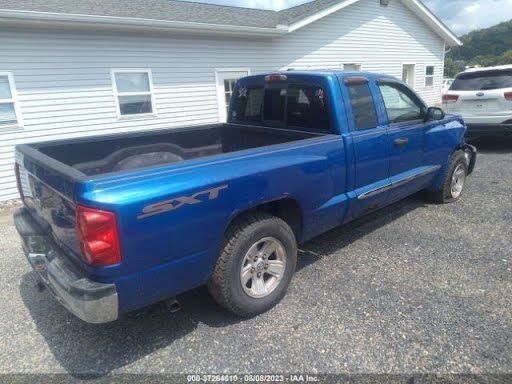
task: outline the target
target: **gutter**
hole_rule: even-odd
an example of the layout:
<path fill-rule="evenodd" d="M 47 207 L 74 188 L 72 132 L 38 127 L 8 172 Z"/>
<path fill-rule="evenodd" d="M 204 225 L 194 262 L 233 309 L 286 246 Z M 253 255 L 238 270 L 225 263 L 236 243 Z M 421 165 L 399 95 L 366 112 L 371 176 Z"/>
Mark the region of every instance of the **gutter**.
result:
<path fill-rule="evenodd" d="M 271 28 L 254 27 L 230 25 L 175 21 L 125 17 L 93 15 L 72 14 L 0 9 L 0 22 L 5 21 L 47 23 L 60 23 L 73 25 L 94 26 L 103 26 L 119 28 L 140 28 L 161 30 L 184 31 L 208 32 L 215 33 L 234 33 L 244 35 L 277 36 L 288 33 L 288 27 L 281 25 Z"/>

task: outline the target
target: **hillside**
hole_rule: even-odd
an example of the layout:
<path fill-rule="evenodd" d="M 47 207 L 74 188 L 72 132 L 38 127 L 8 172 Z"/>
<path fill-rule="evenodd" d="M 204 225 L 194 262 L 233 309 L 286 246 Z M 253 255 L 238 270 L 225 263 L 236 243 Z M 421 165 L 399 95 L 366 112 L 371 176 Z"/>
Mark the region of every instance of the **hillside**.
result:
<path fill-rule="evenodd" d="M 446 55 L 445 76 L 451 77 L 463 69 L 467 65 L 479 65 L 484 66 L 508 64 L 512 64 L 512 20 L 488 28 L 474 31 L 461 37 L 464 46 L 454 48 Z"/>

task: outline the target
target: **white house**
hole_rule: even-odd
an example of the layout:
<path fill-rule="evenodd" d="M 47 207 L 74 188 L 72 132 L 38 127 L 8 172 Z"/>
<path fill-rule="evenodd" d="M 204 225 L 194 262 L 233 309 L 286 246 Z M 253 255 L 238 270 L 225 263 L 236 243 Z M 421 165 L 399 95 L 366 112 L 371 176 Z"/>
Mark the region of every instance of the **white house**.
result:
<path fill-rule="evenodd" d="M 167 0 L 1 0 L 0 5 L 0 201 L 17 197 L 13 165 L 13 148 L 19 143 L 150 129 L 176 127 L 186 124 L 211 123 L 226 119 L 226 104 L 236 79 L 247 74 L 283 69 L 343 68 L 387 73 L 404 79 L 420 93 L 428 103 L 437 103 L 440 98 L 445 52 L 450 46 L 460 45 L 458 38 L 418 0 L 317 0 L 279 12 Z"/>

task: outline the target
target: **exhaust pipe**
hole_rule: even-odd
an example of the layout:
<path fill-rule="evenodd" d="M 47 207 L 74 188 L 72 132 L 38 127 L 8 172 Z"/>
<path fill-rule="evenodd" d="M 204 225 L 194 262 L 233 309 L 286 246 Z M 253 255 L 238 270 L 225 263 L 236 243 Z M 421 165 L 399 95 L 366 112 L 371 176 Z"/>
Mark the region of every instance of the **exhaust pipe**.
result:
<path fill-rule="evenodd" d="M 39 281 L 38 281 L 34 284 L 36 284 L 36 289 L 40 292 L 44 291 L 46 288 L 46 287 L 43 282 Z"/>
<path fill-rule="evenodd" d="M 171 313 L 175 313 L 181 310 L 182 308 L 182 307 L 179 301 L 175 298 L 172 298 L 166 301 L 166 305 L 168 309 Z"/>

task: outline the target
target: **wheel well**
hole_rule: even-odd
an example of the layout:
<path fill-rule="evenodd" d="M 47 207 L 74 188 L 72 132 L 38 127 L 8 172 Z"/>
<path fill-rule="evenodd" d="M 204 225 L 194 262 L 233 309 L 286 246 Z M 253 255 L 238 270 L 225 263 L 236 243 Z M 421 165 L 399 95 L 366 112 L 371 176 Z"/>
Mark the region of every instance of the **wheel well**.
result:
<path fill-rule="evenodd" d="M 302 233 L 302 211 L 297 201 L 291 198 L 284 198 L 282 199 L 276 200 L 264 203 L 237 214 L 230 222 L 230 224 L 244 216 L 256 212 L 265 212 L 281 219 L 289 225 L 298 241 L 300 240 Z"/>

